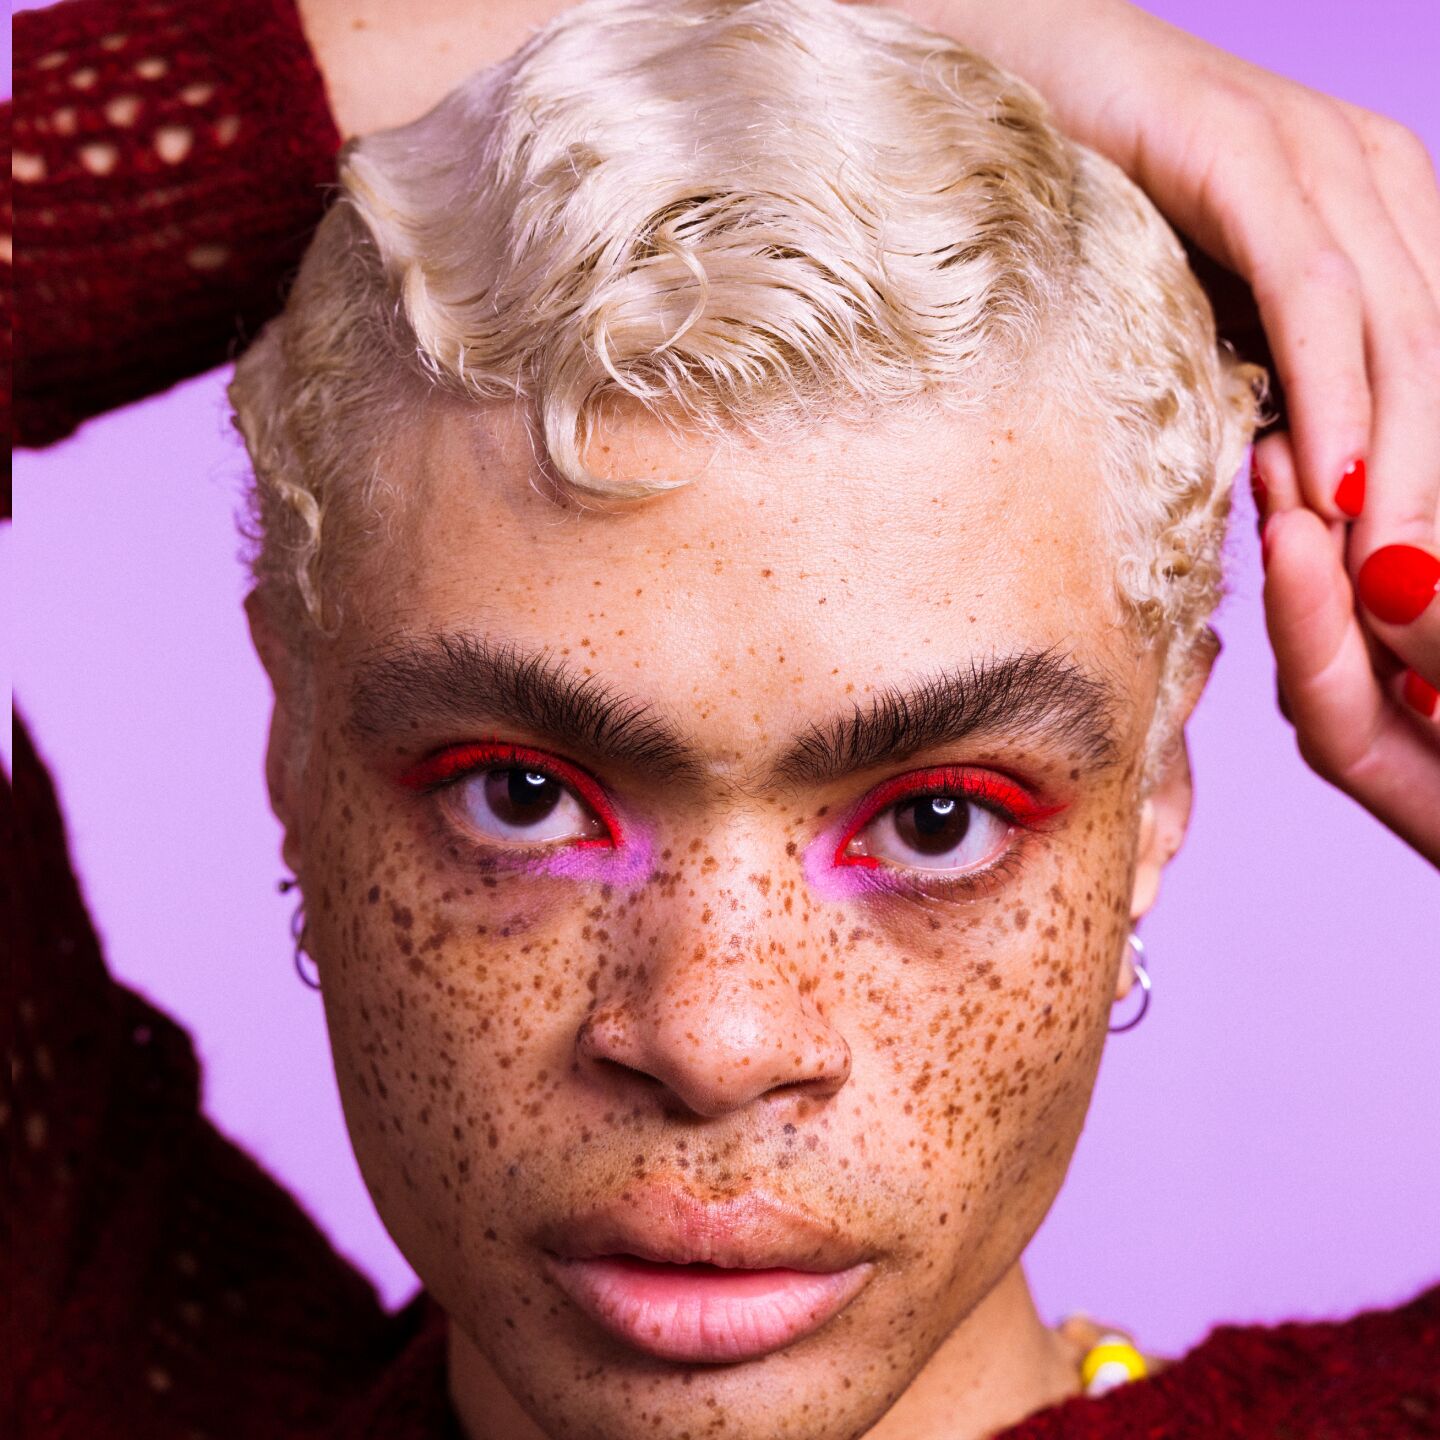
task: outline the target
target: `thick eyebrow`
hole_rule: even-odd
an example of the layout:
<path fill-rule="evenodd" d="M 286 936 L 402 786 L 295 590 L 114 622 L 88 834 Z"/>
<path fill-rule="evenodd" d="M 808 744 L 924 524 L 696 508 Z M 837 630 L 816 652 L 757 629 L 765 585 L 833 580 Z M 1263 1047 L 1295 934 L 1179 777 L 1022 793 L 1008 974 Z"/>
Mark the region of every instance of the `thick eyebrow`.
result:
<path fill-rule="evenodd" d="M 579 673 L 571 663 L 547 650 L 525 650 L 516 644 L 467 634 L 435 634 L 396 641 L 358 663 L 350 690 L 350 723 L 361 736 L 395 735 L 418 725 L 472 725 L 480 720 L 512 724 L 593 756 L 643 770 L 654 779 L 694 782 L 704 770 L 695 747 L 649 705 L 625 696 L 597 677 Z"/>
<path fill-rule="evenodd" d="M 844 715 L 806 729 L 774 764 L 773 779 L 793 785 L 818 785 L 856 771 L 899 760 L 931 748 L 990 733 L 1007 736 L 1026 735 L 1077 750 L 1091 765 L 1104 768 L 1119 757 L 1114 736 L 1115 696 L 1111 686 L 1054 650 L 1029 650 L 1005 657 L 973 661 L 967 666 L 941 671 L 908 686 L 886 685 Z"/>
<path fill-rule="evenodd" d="M 350 724 L 364 738 L 398 735 L 418 726 L 472 726 L 480 721 L 514 725 L 576 751 L 642 771 L 651 782 L 696 784 L 713 773 L 699 746 L 651 705 L 629 696 L 550 651 L 463 633 L 446 633 L 398 639 L 357 663 L 350 689 Z M 815 786 L 930 749 L 980 735 L 1027 736 L 1067 746 L 1098 767 L 1115 761 L 1114 693 L 1110 686 L 1058 652 L 1031 650 L 1004 657 L 985 659 L 876 691 L 846 713 L 804 729 L 761 774 L 764 788 Z"/>

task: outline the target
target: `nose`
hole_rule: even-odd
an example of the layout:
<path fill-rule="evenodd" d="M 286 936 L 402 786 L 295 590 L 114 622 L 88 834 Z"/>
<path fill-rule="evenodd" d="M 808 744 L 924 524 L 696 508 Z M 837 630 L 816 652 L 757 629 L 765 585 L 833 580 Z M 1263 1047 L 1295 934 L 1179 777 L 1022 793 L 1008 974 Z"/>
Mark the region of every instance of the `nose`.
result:
<path fill-rule="evenodd" d="M 848 1080 L 852 1056 L 845 1038 L 802 992 L 803 975 L 787 975 L 770 950 L 774 935 L 763 921 L 769 906 L 757 892 L 736 905 L 734 892 L 721 891 L 697 918 L 688 908 L 661 932 L 654 951 L 632 969 L 618 990 L 598 1000 L 577 1031 L 576 1052 L 581 1067 L 615 1082 L 623 1075 L 633 1082 L 656 1084 L 693 1114 L 713 1118 L 732 1112 L 774 1092 L 791 1090 L 816 1099 L 834 1095 Z M 724 914 L 723 927 L 707 917 Z"/>

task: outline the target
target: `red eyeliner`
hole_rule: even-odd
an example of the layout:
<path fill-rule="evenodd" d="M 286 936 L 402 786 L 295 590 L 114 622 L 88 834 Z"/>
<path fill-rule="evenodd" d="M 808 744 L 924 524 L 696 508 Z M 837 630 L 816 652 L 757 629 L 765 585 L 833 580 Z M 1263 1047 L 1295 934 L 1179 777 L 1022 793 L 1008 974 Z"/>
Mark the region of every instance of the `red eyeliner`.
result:
<path fill-rule="evenodd" d="M 995 771 L 951 766 L 917 771 L 895 777 L 870 794 L 847 827 L 835 853 L 834 862 L 837 866 L 879 868 L 882 862 L 876 857 L 862 855 L 846 856 L 846 848 L 861 830 L 886 808 L 902 800 L 940 793 L 957 795 L 992 809 L 1004 819 L 1025 826 L 1036 825 L 1066 809 L 1062 804 L 1046 805 L 1024 786 Z"/>
<path fill-rule="evenodd" d="M 445 746 L 433 752 L 400 774 L 399 783 L 406 788 L 425 791 L 457 782 L 474 772 L 497 767 L 532 768 L 573 788 L 606 826 L 610 837 L 571 841 L 569 848 L 616 848 L 621 844 L 622 828 L 618 817 L 600 787 L 590 775 L 565 761 L 544 752 L 506 742 L 486 741 Z"/>

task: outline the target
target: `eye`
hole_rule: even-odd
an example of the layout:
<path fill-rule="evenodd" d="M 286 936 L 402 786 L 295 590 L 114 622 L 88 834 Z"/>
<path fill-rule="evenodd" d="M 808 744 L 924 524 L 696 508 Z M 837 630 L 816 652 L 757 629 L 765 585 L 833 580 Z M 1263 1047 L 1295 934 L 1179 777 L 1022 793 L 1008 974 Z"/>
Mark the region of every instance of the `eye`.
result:
<path fill-rule="evenodd" d="M 982 867 L 1002 852 L 1011 830 L 1010 823 L 995 813 L 959 794 L 928 794 L 891 805 L 867 825 L 850 844 L 846 853 L 853 857 L 867 857 L 926 871 L 958 871 Z"/>
<path fill-rule="evenodd" d="M 1016 828 L 1027 827 L 1058 812 L 1061 807 L 1046 807 L 1021 784 L 995 772 L 965 767 L 944 767 L 900 776 L 879 787 L 862 803 L 835 855 L 836 864 L 874 868 L 889 867 L 932 876 L 957 876 L 987 869 L 1008 851 Z"/>
<path fill-rule="evenodd" d="M 584 772 L 555 757 L 510 744 L 488 743 L 446 747 L 401 775 L 401 783 L 409 788 L 438 793 L 445 810 L 466 833 L 492 845 L 505 846 L 611 846 L 619 844 L 619 826 L 597 783 Z"/>
<path fill-rule="evenodd" d="M 599 839 L 605 836 L 605 825 L 568 787 L 548 773 L 527 767 L 512 766 L 487 768 L 453 784 L 450 804 L 465 823 L 487 838 L 534 843 L 561 840 Z"/>

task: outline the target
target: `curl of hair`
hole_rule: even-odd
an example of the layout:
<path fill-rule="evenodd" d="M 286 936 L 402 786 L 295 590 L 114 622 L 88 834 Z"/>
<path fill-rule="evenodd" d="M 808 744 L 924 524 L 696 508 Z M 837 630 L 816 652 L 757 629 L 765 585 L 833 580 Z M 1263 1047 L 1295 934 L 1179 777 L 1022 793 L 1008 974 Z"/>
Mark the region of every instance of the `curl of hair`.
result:
<path fill-rule="evenodd" d="M 933 404 L 982 410 L 1027 383 L 1093 433 L 1107 473 L 1101 501 L 1115 548 L 1118 593 L 1146 634 L 1168 647 L 1160 710 L 1170 705 L 1218 596 L 1229 488 L 1255 424 L 1262 376 L 1217 345 L 1212 315 L 1173 232 L 1119 169 L 1057 132 L 1036 92 L 971 51 L 886 9 L 820 0 L 587 0 L 555 19 L 506 62 L 475 75 L 417 122 L 350 143 L 341 155 L 341 195 L 314 238 L 284 312 L 240 360 L 230 395 L 254 465 L 252 569 L 282 614 L 329 629 L 339 618 L 328 581 L 405 500 L 380 459 L 429 393 L 523 404 L 543 463 L 581 504 L 642 497 L 656 486 L 590 475 L 582 456 L 607 403 L 627 396 L 667 420 L 716 432 L 776 433 L 827 417 Z"/>

